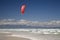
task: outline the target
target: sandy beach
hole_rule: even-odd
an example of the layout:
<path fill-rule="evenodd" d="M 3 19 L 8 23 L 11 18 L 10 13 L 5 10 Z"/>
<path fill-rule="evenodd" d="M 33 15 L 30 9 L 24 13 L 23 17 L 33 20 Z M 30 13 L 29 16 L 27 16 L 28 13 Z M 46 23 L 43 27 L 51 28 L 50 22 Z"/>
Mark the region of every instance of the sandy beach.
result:
<path fill-rule="evenodd" d="M 0 33 L 0 40 L 28 40 L 30 39 L 20 37 L 16 37 L 8 36 L 6 35 L 10 35 L 12 34 L 4 33 Z"/>
<path fill-rule="evenodd" d="M 21 33 L 23 32 L 19 33 L 20 35 L 17 34 L 16 36 L 14 31 L 13 35 L 12 33 L 0 33 L 0 40 L 51 40 L 49 39 L 54 40 L 60 40 L 60 35 L 48 34 L 49 35 L 45 34 L 47 35 L 41 34 L 37 34 L 25 33 Z"/>
<path fill-rule="evenodd" d="M 20 31 L 18 30 L 20 29 L 14 29 L 16 30 L 12 29 L 13 30 L 9 29 L 3 29 L 5 30 L 1 29 L 0 32 L 0 40 L 60 40 L 60 31 L 59 29 L 56 33 L 56 30 L 53 31 L 52 29 L 52 33 L 51 31 L 50 33 L 51 29 L 48 31 L 46 31 L 48 29 L 45 30 L 44 28 L 44 31 L 40 30 L 39 29 L 40 32 L 39 33 L 35 32 L 34 31 L 36 30 L 32 30 L 32 32 L 24 30 Z M 28 28 L 28 30 L 29 30 L 29 29 Z"/>

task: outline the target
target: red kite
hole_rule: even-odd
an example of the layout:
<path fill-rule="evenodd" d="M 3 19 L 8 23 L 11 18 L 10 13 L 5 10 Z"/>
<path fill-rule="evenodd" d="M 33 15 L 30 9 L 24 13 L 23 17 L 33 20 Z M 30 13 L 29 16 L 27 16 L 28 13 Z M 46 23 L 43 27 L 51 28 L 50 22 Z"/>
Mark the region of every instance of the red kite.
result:
<path fill-rule="evenodd" d="M 21 6 L 21 13 L 24 14 L 26 6 L 25 4 Z"/>

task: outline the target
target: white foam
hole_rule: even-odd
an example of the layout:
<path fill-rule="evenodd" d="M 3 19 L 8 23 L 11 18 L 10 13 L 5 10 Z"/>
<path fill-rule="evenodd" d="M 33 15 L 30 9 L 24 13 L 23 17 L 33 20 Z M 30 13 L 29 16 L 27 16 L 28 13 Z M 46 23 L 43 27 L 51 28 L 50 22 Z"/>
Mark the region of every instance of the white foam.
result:
<path fill-rule="evenodd" d="M 17 32 L 15 31 L 19 32 L 23 31 L 24 32 L 34 33 L 45 34 L 60 34 L 60 29 L 0 29 L 0 31 L 5 32 L 3 33 L 8 33 L 13 31 L 14 33 L 14 31 Z"/>

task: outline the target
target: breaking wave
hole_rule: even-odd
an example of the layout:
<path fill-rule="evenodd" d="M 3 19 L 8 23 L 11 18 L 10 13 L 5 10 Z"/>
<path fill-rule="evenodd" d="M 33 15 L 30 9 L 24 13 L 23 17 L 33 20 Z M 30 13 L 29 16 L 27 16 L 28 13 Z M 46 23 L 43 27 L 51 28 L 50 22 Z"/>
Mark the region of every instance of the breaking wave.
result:
<path fill-rule="evenodd" d="M 14 32 L 18 32 L 16 33 L 23 32 L 33 33 L 40 34 L 60 34 L 60 29 L 0 29 L 0 32 L 6 32 L 4 33 Z"/>

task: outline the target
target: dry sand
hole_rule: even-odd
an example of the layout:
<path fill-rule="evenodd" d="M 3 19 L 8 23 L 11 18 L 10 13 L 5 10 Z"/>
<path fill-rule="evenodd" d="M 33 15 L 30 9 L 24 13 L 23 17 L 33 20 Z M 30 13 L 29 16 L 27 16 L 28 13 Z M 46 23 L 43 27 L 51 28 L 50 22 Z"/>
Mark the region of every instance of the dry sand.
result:
<path fill-rule="evenodd" d="M 29 39 L 17 37 L 13 37 L 9 36 L 6 36 L 11 34 L 5 33 L 0 33 L 0 40 L 31 40 Z"/>

